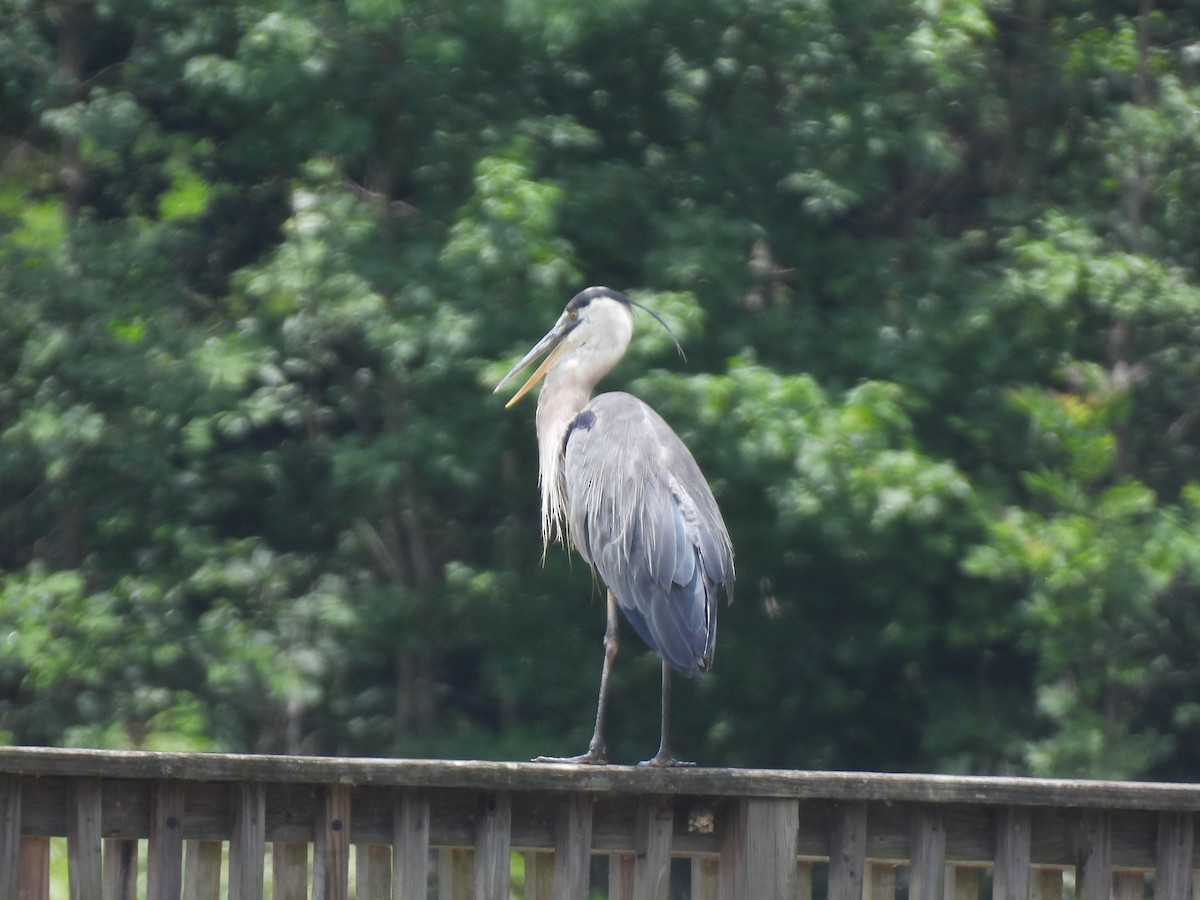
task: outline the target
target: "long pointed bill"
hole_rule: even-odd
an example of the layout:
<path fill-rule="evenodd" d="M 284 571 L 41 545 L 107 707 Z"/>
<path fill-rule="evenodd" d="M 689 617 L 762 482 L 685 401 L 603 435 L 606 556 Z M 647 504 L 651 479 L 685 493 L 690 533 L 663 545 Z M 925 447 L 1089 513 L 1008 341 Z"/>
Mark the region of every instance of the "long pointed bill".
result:
<path fill-rule="evenodd" d="M 506 408 L 513 406 L 542 378 L 550 367 L 559 357 L 565 345 L 560 343 L 569 331 L 559 322 L 505 375 L 497 385 L 493 392 L 497 392 L 517 374 L 533 361 L 549 350 L 551 351 L 530 377 L 506 404 Z"/>

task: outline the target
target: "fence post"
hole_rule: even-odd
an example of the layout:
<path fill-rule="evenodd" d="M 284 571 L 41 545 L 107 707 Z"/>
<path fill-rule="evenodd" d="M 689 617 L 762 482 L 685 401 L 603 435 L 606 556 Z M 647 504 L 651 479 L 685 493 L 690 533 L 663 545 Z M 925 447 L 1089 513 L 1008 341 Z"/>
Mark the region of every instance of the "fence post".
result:
<path fill-rule="evenodd" d="M 830 840 L 829 884 L 828 893 L 829 900 L 859 900 L 863 897 L 867 827 L 867 806 L 865 802 L 857 801 L 837 804 L 834 810 Z"/>
<path fill-rule="evenodd" d="M 511 796 L 507 791 L 490 794 L 485 800 L 476 833 L 473 875 L 475 896 L 476 900 L 508 900 L 510 887 Z"/>
<path fill-rule="evenodd" d="M 1031 815 L 1028 809 L 1007 807 L 1000 811 L 997 822 L 996 849 L 994 865 L 993 900 L 1029 900 L 1031 884 Z"/>
<path fill-rule="evenodd" d="M 21 782 L 19 776 L 0 776 L 0 896 L 7 898 L 18 896 L 21 853 Z"/>
<path fill-rule="evenodd" d="M 945 861 L 946 839 L 943 809 L 939 806 L 919 806 L 913 813 L 910 846 L 911 867 L 909 896 L 911 900 L 943 900 L 945 889 Z"/>
<path fill-rule="evenodd" d="M 554 866 L 553 897 L 557 900 L 587 900 L 590 890 L 590 871 L 594 800 L 590 794 L 573 794 L 564 799 L 560 804 L 556 814 L 554 841 Z"/>
<path fill-rule="evenodd" d="M 262 900 L 264 893 L 265 809 L 265 787 L 261 782 L 235 785 L 233 793 L 234 806 L 232 832 L 229 847 L 229 900 Z"/>
<path fill-rule="evenodd" d="M 1111 832 L 1109 818 L 1105 812 L 1097 810 L 1085 810 L 1082 814 L 1078 831 L 1076 886 L 1078 900 L 1109 900 L 1112 886 L 1111 861 Z"/>
<path fill-rule="evenodd" d="M 799 828 L 799 801 L 792 799 L 768 798 L 746 798 L 736 801 L 722 842 L 720 862 L 720 895 L 722 899 L 795 897 L 797 893 L 797 843 Z"/>
<path fill-rule="evenodd" d="M 182 886 L 183 814 L 183 787 L 181 782 L 161 781 L 154 784 L 151 802 L 151 816 L 147 858 L 147 900 L 179 900 Z"/>

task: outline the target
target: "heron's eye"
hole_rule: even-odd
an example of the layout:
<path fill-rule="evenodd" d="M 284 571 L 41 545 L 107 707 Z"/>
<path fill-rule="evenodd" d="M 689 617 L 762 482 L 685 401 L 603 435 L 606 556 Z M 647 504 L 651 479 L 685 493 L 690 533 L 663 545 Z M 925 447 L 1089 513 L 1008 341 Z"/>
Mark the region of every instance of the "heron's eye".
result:
<path fill-rule="evenodd" d="M 578 312 L 575 310 L 570 310 L 568 313 L 570 319 L 575 320 L 578 318 Z"/>

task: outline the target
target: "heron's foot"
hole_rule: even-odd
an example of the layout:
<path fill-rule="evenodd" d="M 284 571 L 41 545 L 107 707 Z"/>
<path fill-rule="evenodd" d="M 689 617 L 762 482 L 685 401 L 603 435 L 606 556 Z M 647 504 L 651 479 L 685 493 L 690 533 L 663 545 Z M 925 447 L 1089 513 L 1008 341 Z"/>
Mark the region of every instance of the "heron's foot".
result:
<path fill-rule="evenodd" d="M 561 764 L 575 764 L 603 766 L 608 764 L 606 752 L 602 750 L 589 749 L 588 752 L 576 756 L 566 757 L 539 756 L 532 760 L 536 763 Z"/>
<path fill-rule="evenodd" d="M 674 767 L 693 767 L 697 764 L 692 761 L 683 761 L 672 758 L 669 753 L 660 752 L 656 756 L 651 759 L 638 763 L 639 767 L 669 768 Z"/>

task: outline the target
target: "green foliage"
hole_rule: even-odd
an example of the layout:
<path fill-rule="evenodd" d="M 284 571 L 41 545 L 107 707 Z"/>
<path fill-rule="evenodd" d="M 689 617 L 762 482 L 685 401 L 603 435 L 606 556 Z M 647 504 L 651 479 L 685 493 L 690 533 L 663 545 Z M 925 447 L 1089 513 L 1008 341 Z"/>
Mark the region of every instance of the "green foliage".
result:
<path fill-rule="evenodd" d="M 489 389 L 585 283 L 611 283 L 658 311 L 684 342 L 687 360 L 642 316 L 629 356 L 604 386 L 633 389 L 662 411 L 693 449 L 716 490 L 737 548 L 738 601 L 722 613 L 715 673 L 675 692 L 680 751 L 711 763 L 1196 778 L 1200 768 L 1200 486 L 1200 154 L 1197 11 L 1175 1 L 1136 18 L 1119 6 L 1044 5 L 1037 14 L 979 0 L 914 3 L 607 3 L 331 0 L 40 4 L 9 0 L 0 12 L 0 734 L 12 742 L 515 758 L 578 749 L 587 738 L 604 612 L 599 588 L 566 552 L 538 547 L 532 403 L 506 413 Z M 657 661 L 629 638 L 615 676 L 610 749 L 621 760 L 648 756 L 657 730 Z"/>

